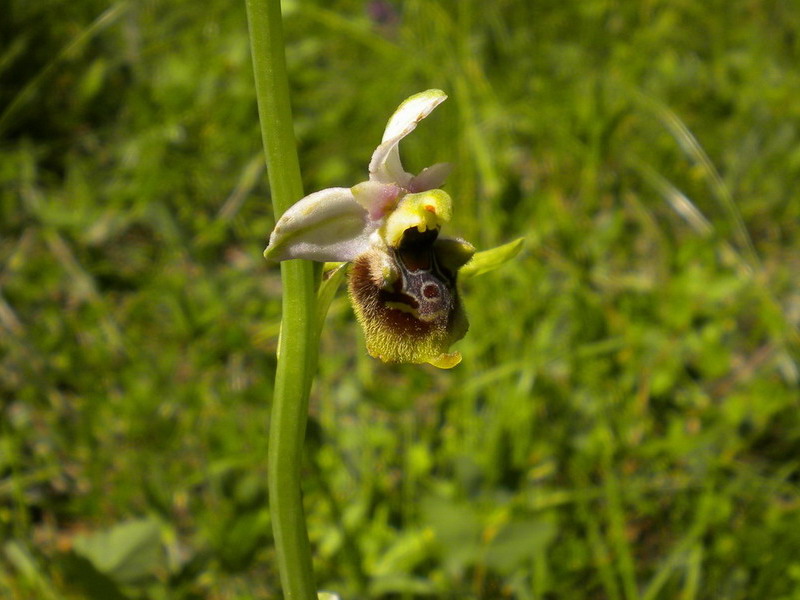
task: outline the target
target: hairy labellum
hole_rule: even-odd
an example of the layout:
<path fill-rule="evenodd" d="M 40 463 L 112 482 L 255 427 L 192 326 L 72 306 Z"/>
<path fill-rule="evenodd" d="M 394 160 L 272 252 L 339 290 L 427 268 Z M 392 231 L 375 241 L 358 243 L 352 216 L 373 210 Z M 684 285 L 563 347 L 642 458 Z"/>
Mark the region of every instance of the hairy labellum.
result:
<path fill-rule="evenodd" d="M 400 247 L 383 252 L 375 250 L 360 257 L 354 262 L 349 279 L 350 294 L 359 320 L 364 328 L 369 353 L 387 362 L 430 362 L 432 356 L 442 355 L 442 363 L 459 359 L 445 353 L 451 344 L 465 335 L 468 325 L 457 293 L 456 268 L 447 268 L 448 258 L 441 253 L 445 245 L 437 238 L 438 230 L 428 230 L 421 233 L 414 229 L 405 231 Z M 392 277 L 386 278 L 387 261 Z"/>

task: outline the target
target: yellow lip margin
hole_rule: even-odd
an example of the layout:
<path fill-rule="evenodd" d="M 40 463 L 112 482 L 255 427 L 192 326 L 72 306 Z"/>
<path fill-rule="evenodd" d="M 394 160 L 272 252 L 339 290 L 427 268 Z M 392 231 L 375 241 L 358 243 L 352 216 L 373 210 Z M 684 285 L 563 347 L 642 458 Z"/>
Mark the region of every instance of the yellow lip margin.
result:
<path fill-rule="evenodd" d="M 407 194 L 401 199 L 396 208 L 387 218 L 382 228 L 382 236 L 388 246 L 395 248 L 399 247 L 404 232 L 409 229 L 416 228 L 421 232 L 431 229 L 437 229 L 452 219 L 452 201 L 449 195 L 442 190 L 436 189 L 418 193 Z"/>

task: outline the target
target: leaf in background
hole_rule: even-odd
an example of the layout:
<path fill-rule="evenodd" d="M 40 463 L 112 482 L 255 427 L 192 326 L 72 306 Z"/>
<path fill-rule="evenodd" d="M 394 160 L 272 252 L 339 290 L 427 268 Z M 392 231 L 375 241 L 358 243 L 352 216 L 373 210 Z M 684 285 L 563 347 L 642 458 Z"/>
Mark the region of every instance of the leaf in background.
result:
<path fill-rule="evenodd" d="M 480 557 L 481 545 L 480 541 L 482 528 L 480 515 L 476 509 L 464 503 L 455 502 L 435 497 L 428 497 L 421 502 L 421 513 L 426 524 L 433 530 L 445 564 L 453 571 L 460 571 L 475 562 Z"/>
<path fill-rule="evenodd" d="M 75 537 L 74 546 L 75 552 L 89 560 L 97 570 L 107 575 L 115 581 L 123 583 L 133 583 L 155 573 L 155 569 L 163 563 L 163 550 L 161 539 L 159 522 L 151 516 L 143 519 L 129 521 L 115 525 L 107 530 L 88 535 Z"/>
<path fill-rule="evenodd" d="M 37 596 L 43 600 L 57 600 L 59 597 L 49 578 L 37 559 L 22 542 L 15 540 L 10 540 L 3 545 L 1 549 L 0 558 L 4 557 L 14 568 L 22 580 L 26 582 L 32 589 L 36 590 Z"/>
<path fill-rule="evenodd" d="M 431 544 L 433 537 L 431 530 L 427 528 L 423 530 L 416 530 L 406 533 L 398 533 L 395 540 L 384 550 L 372 569 L 373 578 L 386 578 L 394 580 L 398 575 L 413 572 L 416 567 L 424 561 L 429 559 L 431 554 Z M 395 588 L 397 589 L 381 588 L 381 593 L 410 591 L 406 589 Z M 379 594 L 373 590 L 374 595 Z M 414 593 L 422 593 L 418 591 Z"/>
<path fill-rule="evenodd" d="M 75 591 L 79 591 L 86 600 L 128 600 L 128 598 L 111 578 L 97 569 L 90 560 L 73 552 L 59 556 L 58 562 L 67 586 Z"/>
<path fill-rule="evenodd" d="M 556 534 L 556 526 L 551 522 L 539 519 L 514 520 L 507 524 L 491 542 L 485 556 L 485 564 L 500 573 L 509 574 L 522 564 L 545 550 Z"/>
<path fill-rule="evenodd" d="M 463 279 L 469 278 L 489 272 L 498 268 L 515 257 L 519 253 L 523 246 L 524 242 L 524 238 L 518 238 L 518 239 L 503 245 L 484 251 L 478 252 L 473 256 L 472 260 L 459 270 L 459 277 Z"/>
<path fill-rule="evenodd" d="M 396 575 L 392 576 L 378 576 L 371 578 L 369 590 L 371 597 L 383 597 L 389 595 L 413 595 L 429 597 L 437 597 L 441 592 L 433 581 L 427 578 L 408 575 Z"/>
<path fill-rule="evenodd" d="M 270 524 L 268 512 L 256 510 L 237 514 L 229 518 L 223 523 L 215 543 L 217 556 L 228 571 L 233 572 L 242 572 L 250 566 L 259 548 L 268 543 Z"/>

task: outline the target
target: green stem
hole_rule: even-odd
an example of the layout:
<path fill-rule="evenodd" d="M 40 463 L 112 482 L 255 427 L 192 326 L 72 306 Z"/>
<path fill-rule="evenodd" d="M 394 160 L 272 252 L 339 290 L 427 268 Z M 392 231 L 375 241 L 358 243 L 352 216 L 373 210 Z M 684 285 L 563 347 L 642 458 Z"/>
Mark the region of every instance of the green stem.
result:
<path fill-rule="evenodd" d="M 319 270 L 310 261 L 293 260 L 282 262 L 283 300 L 283 316 L 269 437 L 268 472 L 270 507 L 277 557 L 284 597 L 293 600 L 315 600 L 317 596 L 303 508 L 300 484 L 301 455 L 306 426 L 309 390 L 317 362 L 316 297 Z M 276 219 L 290 206 L 302 197 L 302 185 L 292 122 L 281 15 L 279 0 L 246 0 L 258 106 L 274 211 Z"/>

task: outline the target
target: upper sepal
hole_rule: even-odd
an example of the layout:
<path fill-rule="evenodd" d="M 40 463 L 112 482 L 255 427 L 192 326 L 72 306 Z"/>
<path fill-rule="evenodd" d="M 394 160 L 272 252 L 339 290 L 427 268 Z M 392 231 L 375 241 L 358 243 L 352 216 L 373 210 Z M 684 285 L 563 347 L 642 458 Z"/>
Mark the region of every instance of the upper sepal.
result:
<path fill-rule="evenodd" d="M 382 142 L 374 152 L 369 166 L 370 180 L 386 183 L 392 183 L 408 188 L 413 176 L 405 171 L 400 160 L 398 145 L 401 140 L 414 130 L 419 122 L 430 114 L 447 96 L 442 90 L 432 89 L 414 95 L 405 100 L 398 108 L 389 120 L 383 135 Z"/>
<path fill-rule="evenodd" d="M 328 188 L 305 197 L 288 209 L 279 219 L 270 237 L 269 244 L 264 253 L 265 258 L 275 261 L 299 258 L 320 261 L 351 261 L 368 249 L 370 235 L 379 225 L 370 219 L 367 210 L 357 201 L 349 188 Z"/>

